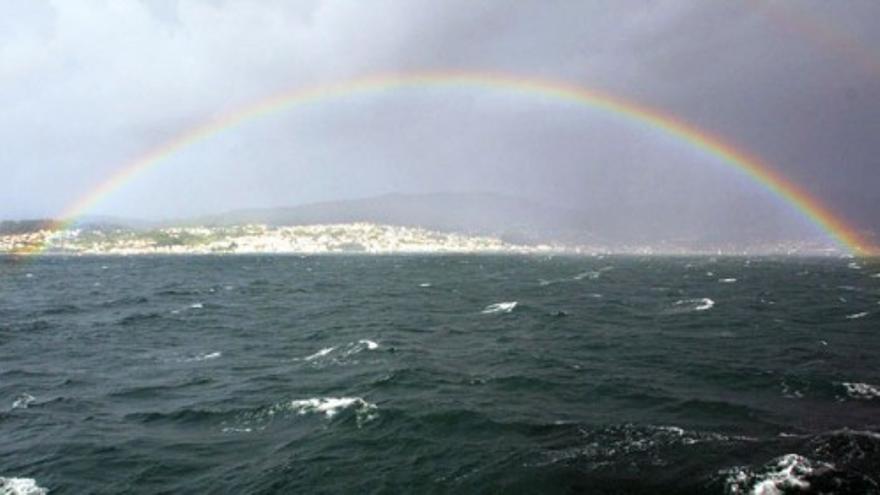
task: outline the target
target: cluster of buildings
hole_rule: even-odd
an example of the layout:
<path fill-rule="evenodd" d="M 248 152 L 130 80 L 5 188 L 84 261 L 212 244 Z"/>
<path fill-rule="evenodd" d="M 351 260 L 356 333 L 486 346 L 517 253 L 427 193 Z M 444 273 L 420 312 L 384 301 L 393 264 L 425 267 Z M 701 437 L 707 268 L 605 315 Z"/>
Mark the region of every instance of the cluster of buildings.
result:
<path fill-rule="evenodd" d="M 140 231 L 123 229 L 101 230 L 73 230 L 58 232 L 43 230 L 27 233 L 0 235 L 0 253 L 25 253 L 37 251 L 50 253 L 94 255 L 185 254 L 314 253 L 366 253 L 370 254 L 401 253 L 533 253 L 562 251 L 562 247 L 546 245 L 520 245 L 507 243 L 497 238 L 432 231 L 420 228 L 360 223 L 347 224 L 282 226 L 251 225 L 230 227 L 179 227 Z"/>
<path fill-rule="evenodd" d="M 841 250 L 820 243 L 798 242 L 756 244 L 748 246 L 721 245 L 696 249 L 683 242 L 666 242 L 654 246 L 634 245 L 620 245 L 613 249 L 603 246 L 574 246 L 558 244 L 520 244 L 507 242 L 492 236 L 433 231 L 421 228 L 362 223 L 288 226 L 246 225 L 217 227 L 195 226 L 142 230 L 111 228 L 54 231 L 46 228 L 25 232 L 0 233 L 0 254 L 26 254 L 42 253 L 96 255 L 191 254 L 252 254 L 293 253 L 297 254 L 344 253 L 382 254 L 405 253 L 519 253 L 604 254 L 613 253 L 635 255 L 691 255 L 698 254 L 721 255 L 816 255 L 837 256 L 842 254 Z"/>

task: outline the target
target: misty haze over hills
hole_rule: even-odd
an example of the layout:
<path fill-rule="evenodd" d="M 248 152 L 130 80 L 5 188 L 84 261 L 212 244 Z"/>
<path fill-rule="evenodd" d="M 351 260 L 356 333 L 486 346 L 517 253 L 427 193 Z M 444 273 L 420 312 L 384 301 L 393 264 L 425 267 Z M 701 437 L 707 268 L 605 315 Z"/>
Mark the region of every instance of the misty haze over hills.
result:
<path fill-rule="evenodd" d="M 654 245 L 670 242 L 680 243 L 696 247 L 705 245 L 763 243 L 816 240 L 815 232 L 795 218 L 769 212 L 761 218 L 744 218 L 740 215 L 719 221 L 716 214 L 700 217 L 699 212 L 675 210 L 667 205 L 639 205 L 639 209 L 650 209 L 680 222 L 668 221 L 661 224 L 649 221 L 653 216 L 626 211 L 637 207 L 610 205 L 588 211 L 549 206 L 535 201 L 500 194 L 474 192 L 470 193 L 391 194 L 359 199 L 313 203 L 289 207 L 234 210 L 223 214 L 184 219 L 164 225 L 212 225 L 223 226 L 255 223 L 275 226 L 362 222 L 427 228 L 433 230 L 497 236 L 507 241 L 522 243 L 550 242 L 612 246 L 624 243 Z"/>

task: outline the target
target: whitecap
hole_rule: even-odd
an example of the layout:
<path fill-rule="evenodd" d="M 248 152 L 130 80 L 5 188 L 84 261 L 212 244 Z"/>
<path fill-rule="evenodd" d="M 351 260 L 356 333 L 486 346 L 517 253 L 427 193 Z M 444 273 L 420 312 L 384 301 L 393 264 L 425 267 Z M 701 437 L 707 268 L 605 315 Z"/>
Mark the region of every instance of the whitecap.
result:
<path fill-rule="evenodd" d="M 848 268 L 858 270 L 862 269 L 862 266 L 856 262 L 851 262 L 848 264 Z"/>
<path fill-rule="evenodd" d="M 738 279 L 734 278 L 723 278 L 718 280 L 719 283 L 736 283 Z"/>
<path fill-rule="evenodd" d="M 699 303 L 694 309 L 697 311 L 704 311 L 710 309 L 714 307 L 715 303 L 712 299 L 708 298 L 702 298 Z"/>
<path fill-rule="evenodd" d="M 344 409 L 352 408 L 355 412 L 359 426 L 366 422 L 373 420 L 378 416 L 376 405 L 368 402 L 359 397 L 324 397 L 299 400 L 294 400 L 289 403 L 290 408 L 302 416 L 311 413 L 324 414 L 326 418 L 331 419 Z"/>
<path fill-rule="evenodd" d="M 12 405 L 12 409 L 26 409 L 31 403 L 35 401 L 35 399 L 31 394 L 23 393 L 16 397 Z"/>
<path fill-rule="evenodd" d="M 873 278 L 880 278 L 880 273 L 876 273 L 870 276 Z"/>
<path fill-rule="evenodd" d="M 207 352 L 199 354 L 176 360 L 181 363 L 193 363 L 201 361 L 206 361 L 210 359 L 216 359 L 223 355 L 223 353 L 219 351 L 214 352 Z"/>
<path fill-rule="evenodd" d="M 509 302 L 502 302 L 489 305 L 485 307 L 482 311 L 483 314 L 504 313 L 508 313 L 512 312 L 519 302 L 514 301 Z"/>
<path fill-rule="evenodd" d="M 253 431 L 252 428 L 248 427 L 224 427 L 221 431 L 224 433 L 249 433 Z"/>
<path fill-rule="evenodd" d="M 29 478 L 14 478 L 0 477 L 0 495 L 46 495 L 48 490 L 37 485 L 36 480 Z"/>
<path fill-rule="evenodd" d="M 335 362 L 342 362 L 351 356 L 359 353 L 365 350 L 375 350 L 380 346 L 377 342 L 367 339 L 361 339 L 356 342 L 352 342 L 342 345 L 326 347 L 302 359 L 304 361 L 315 361 L 333 354 L 332 358 L 327 358 Z"/>
<path fill-rule="evenodd" d="M 195 356 L 186 360 L 187 361 L 203 361 L 207 360 L 216 359 L 222 356 L 222 352 L 216 351 L 217 352 L 206 353 Z"/>
<path fill-rule="evenodd" d="M 324 348 L 315 353 L 308 356 L 303 359 L 306 361 L 311 361 L 327 355 L 334 351 L 337 348 L 334 346 L 330 347 Z"/>
<path fill-rule="evenodd" d="M 781 495 L 792 490 L 804 491 L 810 488 L 810 484 L 807 480 L 816 470 L 825 470 L 834 469 L 833 465 L 822 462 L 814 461 L 797 454 L 787 454 L 771 461 L 757 471 L 748 467 L 738 467 L 726 471 L 727 476 L 726 483 L 727 493 L 734 494 L 773 495 Z"/>
<path fill-rule="evenodd" d="M 195 304 L 191 304 L 189 307 L 193 309 L 203 309 L 203 303 L 193 303 Z"/>
<path fill-rule="evenodd" d="M 869 312 L 858 312 L 860 313 L 851 314 L 846 316 L 846 319 L 858 319 L 863 318 L 869 315 Z"/>
<path fill-rule="evenodd" d="M 862 400 L 868 400 L 880 398 L 880 390 L 877 386 L 865 383 L 855 382 L 842 382 L 841 385 L 845 388 L 848 395 L 852 398 Z"/>
<path fill-rule="evenodd" d="M 690 310 L 691 309 L 695 311 L 705 311 L 710 309 L 714 307 L 715 301 L 709 298 L 698 298 L 696 299 L 688 299 L 676 301 L 675 306 L 691 306 Z"/>
<path fill-rule="evenodd" d="M 577 281 L 585 279 L 596 280 L 601 276 L 601 271 L 586 271 L 581 273 L 580 273 L 573 276 L 571 279 Z"/>
<path fill-rule="evenodd" d="M 420 282 L 419 287 L 424 288 L 428 288 L 432 286 L 431 284 L 426 282 L 427 283 L 421 283 Z"/>

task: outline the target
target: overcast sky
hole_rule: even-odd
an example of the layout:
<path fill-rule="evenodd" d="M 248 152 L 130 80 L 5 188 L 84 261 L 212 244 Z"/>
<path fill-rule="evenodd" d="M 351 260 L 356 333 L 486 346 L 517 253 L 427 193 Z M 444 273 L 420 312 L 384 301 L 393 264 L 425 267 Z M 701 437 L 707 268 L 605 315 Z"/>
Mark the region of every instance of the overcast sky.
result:
<path fill-rule="evenodd" d="M 578 84 L 661 109 L 757 154 L 781 173 L 824 200 L 835 212 L 866 229 L 880 230 L 880 29 L 880 3 L 874 0 L 761 2 L 757 1 L 457 1 L 286 1 L 158 0 L 144 1 L 6 0 L 0 6 L 0 218 L 55 216 L 129 161 L 220 112 L 281 91 L 377 73 L 428 70 L 499 71 Z M 492 191 L 585 210 L 657 225 L 685 222 L 727 225 L 733 230 L 761 221 L 806 233 L 810 230 L 797 215 L 734 170 L 680 142 L 631 121 L 546 99 L 479 89 L 433 88 L 377 93 L 296 108 L 213 136 L 172 156 L 100 202 L 91 213 L 154 218 L 368 196 L 387 192 Z"/>

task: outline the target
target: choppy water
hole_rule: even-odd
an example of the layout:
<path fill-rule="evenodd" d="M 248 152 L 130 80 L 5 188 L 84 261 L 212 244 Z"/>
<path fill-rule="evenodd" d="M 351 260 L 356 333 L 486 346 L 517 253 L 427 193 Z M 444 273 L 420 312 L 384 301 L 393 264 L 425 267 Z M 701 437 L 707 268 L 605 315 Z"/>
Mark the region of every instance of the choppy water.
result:
<path fill-rule="evenodd" d="M 484 256 L 324 257 L 258 257 L 54 258 L 0 263 L 0 493 L 349 493 L 774 493 L 803 489 L 810 493 L 880 493 L 880 262 L 823 259 L 490 257 Z"/>

